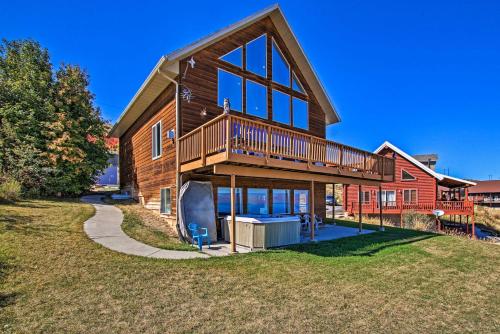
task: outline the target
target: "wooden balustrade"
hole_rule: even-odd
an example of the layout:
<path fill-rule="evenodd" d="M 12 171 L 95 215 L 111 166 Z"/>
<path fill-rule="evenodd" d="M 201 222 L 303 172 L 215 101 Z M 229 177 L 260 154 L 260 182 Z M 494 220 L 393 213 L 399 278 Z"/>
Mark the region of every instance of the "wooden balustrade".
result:
<path fill-rule="evenodd" d="M 473 201 L 443 201 L 429 202 L 407 203 L 396 201 L 391 201 L 389 202 L 383 202 L 382 209 L 383 213 L 390 214 L 401 214 L 402 212 L 413 211 L 429 214 L 432 214 L 435 209 L 443 210 L 447 214 L 456 214 L 473 215 Z M 380 210 L 377 201 L 369 201 L 371 202 L 362 203 L 362 212 L 365 214 L 378 214 Z M 357 201 L 348 202 L 347 211 L 351 213 L 359 213 L 359 205 Z"/>
<path fill-rule="evenodd" d="M 181 165 L 200 159 L 204 166 L 207 157 L 220 153 L 225 152 L 227 158 L 232 154 L 244 154 L 268 159 L 287 160 L 299 163 L 307 163 L 307 166 L 315 166 L 334 167 L 345 170 L 384 177 L 391 179 L 394 175 L 394 160 L 389 158 L 324 139 L 299 132 L 233 115 L 222 115 L 217 117 L 198 128 L 179 138 L 179 160 Z"/>

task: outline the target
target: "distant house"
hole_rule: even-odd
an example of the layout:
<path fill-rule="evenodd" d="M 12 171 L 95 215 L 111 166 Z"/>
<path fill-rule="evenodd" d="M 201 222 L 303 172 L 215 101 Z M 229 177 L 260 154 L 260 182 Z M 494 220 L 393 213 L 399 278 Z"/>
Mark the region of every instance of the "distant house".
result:
<path fill-rule="evenodd" d="M 488 180 L 486 181 L 474 181 L 478 184 L 470 188 L 469 191 L 469 198 L 473 200 L 477 204 L 481 205 L 485 205 L 495 207 L 500 207 L 500 180 Z"/>
<path fill-rule="evenodd" d="M 118 147 L 119 139 L 117 138 L 109 137 L 105 139 L 107 148 L 112 152 L 114 152 L 108 161 L 109 165 L 102 173 L 98 178 L 96 184 L 101 186 L 106 185 L 118 185 L 119 183 L 118 172 L 119 174 L 119 160 Z"/>
<path fill-rule="evenodd" d="M 418 155 L 413 155 L 413 158 L 432 170 L 435 171 L 436 167 L 436 164 L 438 159 L 438 155 L 436 154 L 422 154 Z"/>
<path fill-rule="evenodd" d="M 474 215 L 473 203 L 466 198 L 469 187 L 476 186 L 474 182 L 438 173 L 434 170 L 437 159 L 437 155 L 414 156 L 405 152 L 391 143 L 386 141 L 373 153 L 395 158 L 395 176 L 394 181 L 381 184 L 380 187 L 370 186 L 344 185 L 344 209 L 351 214 L 358 213 L 361 207 L 362 213 L 371 214 L 379 213 L 381 208 L 384 214 L 395 214 L 400 215 L 405 211 L 415 211 L 426 214 L 432 214 L 435 209 L 443 210 L 448 215 L 457 215 L 464 216 L 467 220 Z M 381 192 L 381 207 L 378 198 Z M 425 164 L 416 159 L 424 160 Z"/>

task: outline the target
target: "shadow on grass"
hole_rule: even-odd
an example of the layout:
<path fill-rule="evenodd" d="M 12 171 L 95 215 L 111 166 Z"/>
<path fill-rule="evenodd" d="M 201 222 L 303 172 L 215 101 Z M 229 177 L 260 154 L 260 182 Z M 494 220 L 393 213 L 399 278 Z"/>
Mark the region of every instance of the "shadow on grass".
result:
<path fill-rule="evenodd" d="M 38 218 L 42 218 L 42 216 L 28 216 L 6 215 L 0 215 L 0 234 L 10 232 L 12 232 L 24 235 L 42 235 L 50 233 L 55 231 L 71 233 L 79 233 L 70 229 L 64 228 L 59 225 L 46 224 L 40 223 Z"/>
<path fill-rule="evenodd" d="M 316 243 L 312 243 L 293 245 L 285 248 L 289 250 L 301 253 L 306 253 L 326 257 L 361 256 L 372 256 L 384 250 L 410 244 L 438 236 L 436 234 L 411 230 L 405 230 L 392 228 L 382 232 L 378 232 L 357 236 L 344 238 Z"/>
<path fill-rule="evenodd" d="M 16 300 L 18 295 L 17 293 L 9 292 L 2 292 L 4 291 L 0 292 L 0 311 L 4 308 L 15 303 Z M 6 257 L 1 254 L 0 255 L 0 287 L 5 280 L 8 273 L 14 266 L 8 264 Z"/>

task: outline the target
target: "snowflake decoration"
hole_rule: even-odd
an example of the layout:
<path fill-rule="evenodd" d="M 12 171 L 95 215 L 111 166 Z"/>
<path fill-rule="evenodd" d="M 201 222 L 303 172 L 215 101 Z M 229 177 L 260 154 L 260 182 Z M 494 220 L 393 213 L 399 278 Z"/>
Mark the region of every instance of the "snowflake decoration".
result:
<path fill-rule="evenodd" d="M 184 86 L 182 89 L 181 95 L 182 99 L 187 101 L 189 104 L 191 101 L 194 97 L 192 93 L 191 89 L 187 88 L 189 87 Z"/>

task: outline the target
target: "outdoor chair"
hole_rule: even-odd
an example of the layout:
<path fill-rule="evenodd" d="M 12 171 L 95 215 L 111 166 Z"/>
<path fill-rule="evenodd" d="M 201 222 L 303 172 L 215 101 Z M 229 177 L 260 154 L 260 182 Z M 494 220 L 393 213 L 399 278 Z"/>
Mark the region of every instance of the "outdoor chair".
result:
<path fill-rule="evenodd" d="M 209 249 L 210 247 L 210 238 L 208 234 L 208 229 L 206 228 L 201 228 L 197 225 L 199 224 L 192 223 L 188 225 L 188 228 L 191 232 L 192 238 L 192 244 L 194 247 L 194 243 L 196 239 L 200 252 L 202 250 L 203 240 L 203 238 L 206 238 Z M 199 232 L 204 231 L 203 234 Z"/>
<path fill-rule="evenodd" d="M 319 227 L 319 225 L 325 226 L 324 225 L 323 219 L 318 215 L 315 215 L 315 225 L 316 231 Z"/>

